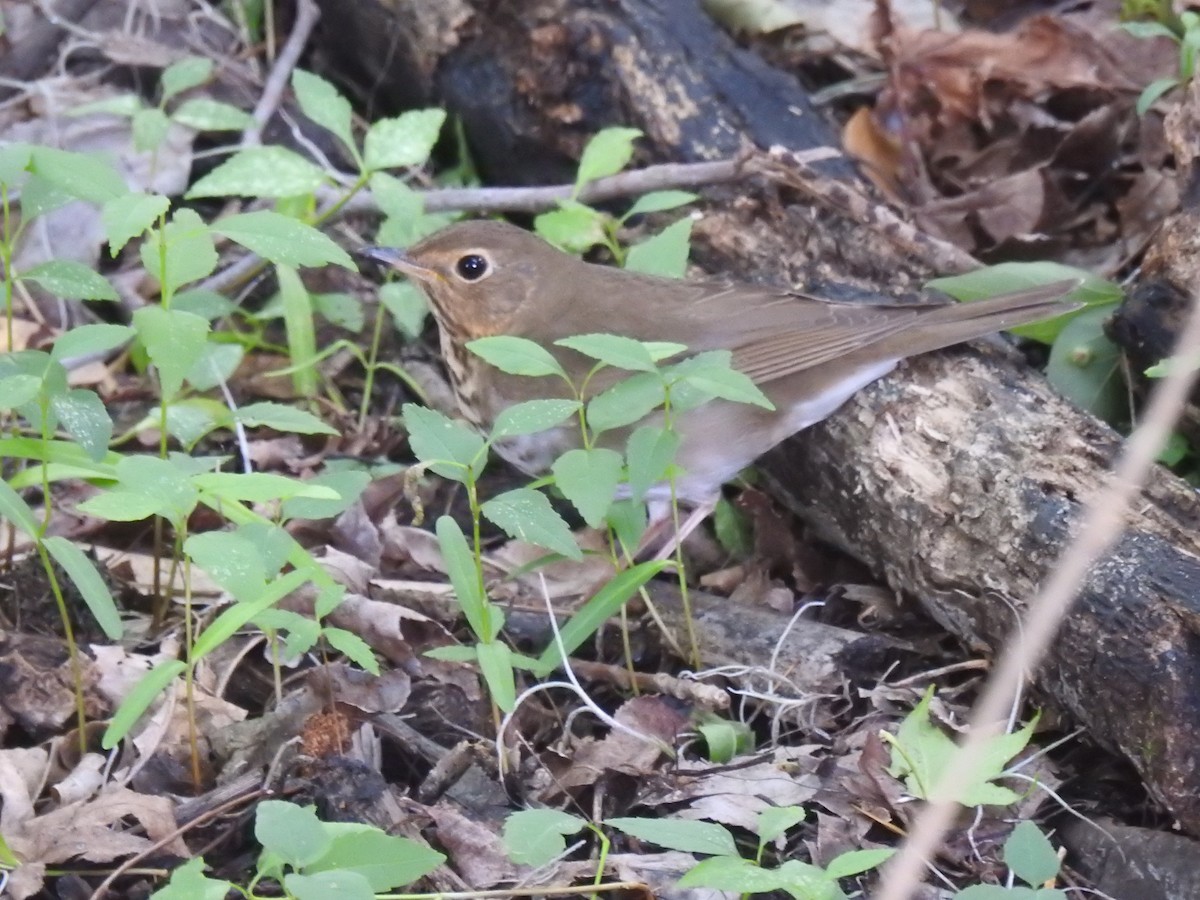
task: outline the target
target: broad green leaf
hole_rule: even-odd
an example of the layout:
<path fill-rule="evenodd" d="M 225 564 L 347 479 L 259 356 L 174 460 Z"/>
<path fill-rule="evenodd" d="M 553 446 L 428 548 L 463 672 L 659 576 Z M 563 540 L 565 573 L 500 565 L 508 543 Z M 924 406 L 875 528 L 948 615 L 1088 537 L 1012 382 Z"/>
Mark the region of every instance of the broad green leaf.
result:
<path fill-rule="evenodd" d="M 199 391 L 208 391 L 230 381 L 245 355 L 245 348 L 240 344 L 216 340 L 217 335 L 210 334 L 203 351 L 195 363 L 185 375 L 185 379 L 192 388 Z"/>
<path fill-rule="evenodd" d="M 212 531 L 190 536 L 184 543 L 184 551 L 198 565 L 221 587 L 239 600 L 250 600 L 260 595 L 266 584 L 268 574 L 262 555 L 250 541 L 237 533 Z"/>
<path fill-rule="evenodd" d="M 298 69 L 292 75 L 292 86 L 302 112 L 310 119 L 336 136 L 357 161 L 359 157 L 352 133 L 352 111 L 350 103 L 325 79 L 306 71 Z"/>
<path fill-rule="evenodd" d="M 380 286 L 376 296 L 389 312 L 399 329 L 410 338 L 419 337 L 423 330 L 429 311 L 428 303 L 422 291 L 412 282 L 406 280 L 388 282 Z"/>
<path fill-rule="evenodd" d="M 184 377 L 203 353 L 209 332 L 209 323 L 201 317 L 185 312 L 170 310 L 157 306 L 146 306 L 134 311 L 132 323 L 151 361 L 158 371 L 162 396 L 168 401 L 176 396 L 182 387 Z"/>
<path fill-rule="evenodd" d="M 366 169 L 371 170 L 419 166 L 426 162 L 437 140 L 446 116 L 445 111 L 440 109 L 411 110 L 396 118 L 381 119 L 372 124 L 365 137 L 364 150 Z"/>
<path fill-rule="evenodd" d="M 238 311 L 239 307 L 223 295 L 211 290 L 197 288 L 183 291 L 176 294 L 172 304 L 172 308 L 193 313 L 211 321 L 230 315 Z"/>
<path fill-rule="evenodd" d="M 603 586 L 594 596 L 590 598 L 560 630 L 560 637 L 564 652 L 569 655 L 599 630 L 609 618 L 616 614 L 624 603 L 648 581 L 666 566 L 665 561 L 651 561 L 637 564 L 620 572 Z M 552 642 L 539 657 L 533 673 L 539 677 L 544 677 L 561 665 L 562 659 L 557 643 Z"/>
<path fill-rule="evenodd" d="M 631 433 L 627 445 L 628 474 L 631 496 L 641 500 L 651 487 L 668 479 L 680 442 L 678 433 L 660 426 L 640 426 Z"/>
<path fill-rule="evenodd" d="M 1144 116 L 1149 110 L 1160 98 L 1173 89 L 1180 86 L 1182 82 L 1176 77 L 1165 77 L 1153 81 L 1141 91 L 1135 104 L 1135 113 L 1139 116 Z"/>
<path fill-rule="evenodd" d="M 670 278 L 681 278 L 686 273 L 688 257 L 690 252 L 690 239 L 693 222 L 691 218 L 682 218 L 651 237 L 629 248 L 625 261 L 624 268 L 629 271 Z"/>
<path fill-rule="evenodd" d="M 1111 306 L 1102 306 L 1087 310 L 1075 317 L 1064 327 L 1052 346 L 1045 374 L 1054 387 L 1081 407 L 1110 423 L 1119 423 L 1128 419 L 1128 403 L 1123 386 L 1120 349 L 1103 333 L 1103 324 L 1112 314 L 1115 308 Z"/>
<path fill-rule="evenodd" d="M 467 480 L 469 468 L 472 477 L 477 477 L 482 471 L 486 460 L 484 439 L 471 428 L 432 410 L 410 403 L 402 407 L 404 422 L 408 432 L 410 446 L 417 459 L 425 463 L 435 463 L 430 468 L 443 477 L 459 481 Z M 439 463 L 452 463 L 457 465 L 443 465 Z"/>
<path fill-rule="evenodd" d="M 733 836 L 724 826 L 712 822 L 667 818 L 649 818 L 627 817 L 607 819 L 604 824 L 644 841 L 650 842 L 668 849 L 689 853 L 737 857 L 738 851 Z"/>
<path fill-rule="evenodd" d="M 1118 286 L 1085 270 L 1050 261 L 1001 263 L 960 275 L 931 280 L 925 286 L 966 302 L 1011 293 L 1073 279 L 1080 280 L 1080 285 L 1065 296 L 1064 300 L 1081 303 L 1088 307 L 1116 303 L 1122 299 L 1122 292 Z M 1012 333 L 1047 344 L 1052 343 L 1074 313 L 1028 324 L 1011 329 Z"/>
<path fill-rule="evenodd" d="M 481 507 L 482 514 L 512 538 L 540 546 L 574 560 L 582 560 L 582 554 L 564 520 L 554 511 L 545 495 L 538 491 L 528 488 L 517 488 L 486 501 Z"/>
<path fill-rule="evenodd" d="M 332 240 L 319 230 L 296 219 L 270 210 L 259 210 L 226 217 L 212 224 L 212 230 L 240 244 L 273 263 L 294 266 L 321 266 L 333 263 L 354 271 L 356 267 L 348 254 Z"/>
<path fill-rule="evenodd" d="M 566 378 L 566 373 L 550 352 L 532 340 L 513 336 L 490 336 L 470 341 L 467 345 L 468 349 L 489 364 L 509 374 L 534 377 L 556 375 Z"/>
<path fill-rule="evenodd" d="M 788 893 L 796 900 L 845 900 L 845 895 L 839 888 L 836 882 L 824 871 L 817 866 L 794 859 L 788 859 L 780 865 L 777 871 L 781 879 L 780 888 Z"/>
<path fill-rule="evenodd" d="M 476 645 L 446 645 L 427 650 L 422 655 L 437 660 L 460 663 L 475 663 L 477 659 Z"/>
<path fill-rule="evenodd" d="M 616 494 L 617 487 L 621 480 L 623 459 L 620 454 L 612 450 L 603 448 L 583 449 L 576 448 L 568 451 L 557 458 L 551 468 L 557 487 L 578 511 L 588 525 L 593 528 L 600 528 Z"/>
<path fill-rule="evenodd" d="M 370 177 L 368 184 L 378 207 L 387 217 L 410 220 L 417 220 L 425 214 L 424 197 L 399 178 L 385 172 L 373 172 Z M 405 246 L 408 242 L 402 242 L 397 246 Z M 377 243 L 385 243 L 380 239 Z"/>
<path fill-rule="evenodd" d="M 61 427 L 72 437 L 92 460 L 98 462 L 104 458 L 112 436 L 113 424 L 107 409 L 97 394 L 89 389 L 74 389 L 65 393 L 57 394 L 50 399 L 50 406 Z"/>
<path fill-rule="evenodd" d="M 152 229 L 139 249 L 141 261 L 148 272 L 160 280 L 165 292 L 173 293 L 180 286 L 209 275 L 216 267 L 218 259 L 209 227 L 193 209 L 181 208 L 176 211 L 163 230 Z"/>
<path fill-rule="evenodd" d="M 746 744 L 748 733 L 746 726 L 726 720 L 716 719 L 698 723 L 695 727 L 706 744 L 708 761 L 724 765 L 734 759 Z"/>
<path fill-rule="evenodd" d="M 128 192 L 124 179 L 111 165 L 91 155 L 42 146 L 34 146 L 31 152 L 31 171 L 71 196 L 97 204 L 102 204 Z"/>
<path fill-rule="evenodd" d="M 134 331 L 130 326 L 104 323 L 95 323 L 76 326 L 60 335 L 55 341 L 51 353 L 53 359 L 60 362 L 85 355 L 103 353 L 116 348 L 129 341 L 134 335 Z"/>
<path fill-rule="evenodd" d="M 134 146 L 139 152 L 148 153 L 155 151 L 162 145 L 167 136 L 170 125 L 170 121 L 164 112 L 156 107 L 151 107 L 138 110 L 132 117 L 132 131 Z"/>
<path fill-rule="evenodd" d="M 238 107 L 206 97 L 194 97 L 186 100 L 176 108 L 170 117 L 175 122 L 202 132 L 223 131 L 241 131 L 253 123 L 253 117 Z"/>
<path fill-rule="evenodd" d="M 687 870 L 675 885 L 680 889 L 706 888 L 712 890 L 743 894 L 764 893 L 781 890 L 786 879 L 778 869 L 765 869 L 757 865 L 751 860 L 732 855 L 720 855 L 702 860 Z"/>
<path fill-rule="evenodd" d="M 160 81 L 162 99 L 164 103 L 182 92 L 201 85 L 211 76 L 214 66 L 213 61 L 207 57 L 193 56 L 176 61 L 163 70 Z"/>
<path fill-rule="evenodd" d="M 120 616 L 110 591 L 95 564 L 79 547 L 65 538 L 51 535 L 43 540 L 43 545 L 59 565 L 65 570 L 104 633 L 112 640 L 118 640 L 122 635 L 122 626 Z"/>
<path fill-rule="evenodd" d="M 33 511 L 25 501 L 5 480 L 0 479 L 0 517 L 9 521 L 27 536 L 36 538 L 40 530 Z"/>
<path fill-rule="evenodd" d="M 297 395 L 307 397 L 315 396 L 319 390 L 315 362 L 317 357 L 315 325 L 311 298 L 297 271 L 289 265 L 276 263 L 276 274 L 279 285 L 279 297 L 282 305 L 289 352 L 294 370 L 291 375 Z"/>
<path fill-rule="evenodd" d="M 536 434 L 556 427 L 578 412 L 581 406 L 580 401 L 561 399 L 536 399 L 515 404 L 504 409 L 497 417 L 492 429 L 489 440 L 494 441 L 509 437 Z"/>
<path fill-rule="evenodd" d="M 205 472 L 193 475 L 191 481 L 199 489 L 221 498 L 256 503 L 262 503 L 299 497 L 327 500 L 340 500 L 339 494 L 333 489 L 288 476 L 267 472 Z"/>
<path fill-rule="evenodd" d="M 610 127 L 602 130 L 592 137 L 582 152 L 576 178 L 574 194 L 576 197 L 585 184 L 591 181 L 615 174 L 625 168 L 633 156 L 633 142 L 644 133 L 638 129 L 617 127 Z"/>
<path fill-rule="evenodd" d="M 700 198 L 694 193 L 678 190 L 663 190 L 648 193 L 638 198 L 630 208 L 622 217 L 623 222 L 637 215 L 671 210 L 695 201 Z"/>
<path fill-rule="evenodd" d="M 309 412 L 290 405 L 268 401 L 263 401 L 242 407 L 235 412 L 236 420 L 249 427 L 269 427 L 277 431 L 304 434 L 316 434 L 337 435 L 339 432 Z"/>
<path fill-rule="evenodd" d="M 511 650 L 503 641 L 494 640 L 476 645 L 476 655 L 478 664 L 492 700 L 500 710 L 507 713 L 514 709 L 516 700 L 516 689 Z"/>
<path fill-rule="evenodd" d="M 1157 21 L 1122 22 L 1118 27 L 1136 37 L 1143 39 L 1164 37 L 1175 43 L 1179 41 L 1179 36 L 1164 24 Z"/>
<path fill-rule="evenodd" d="M 595 333 L 564 338 L 554 341 L 556 345 L 565 347 L 614 367 L 631 371 L 656 372 L 658 368 L 655 360 L 646 346 L 641 342 L 632 338 L 613 334 Z"/>
<path fill-rule="evenodd" d="M 577 816 L 555 809 L 529 809 L 513 812 L 504 822 L 503 839 L 507 855 L 512 862 L 537 868 L 546 865 L 566 851 L 565 837 L 576 834 L 587 825 L 586 821 Z"/>
<path fill-rule="evenodd" d="M 68 260 L 50 260 L 21 273 L 18 277 L 22 280 L 35 282 L 48 292 L 64 299 L 75 300 L 117 300 L 118 296 L 115 290 L 107 280 L 93 269 L 81 263 Z"/>
<path fill-rule="evenodd" d="M 272 580 L 258 596 L 249 601 L 239 602 L 223 610 L 204 630 L 195 641 L 191 658 L 194 663 L 225 643 L 239 630 L 288 594 L 299 589 L 311 580 L 311 573 L 300 570 L 294 570 Z"/>
<path fill-rule="evenodd" d="M 125 93 L 70 107 L 65 113 L 69 117 L 75 118 L 93 115 L 108 115 L 130 117 L 143 107 L 143 101 L 139 95 L 132 93 Z"/>
<path fill-rule="evenodd" d="M 13 142 L 0 148 L 0 183 L 11 188 L 27 176 L 32 154 L 32 146 L 21 142 Z"/>
<path fill-rule="evenodd" d="M 586 415 L 588 426 L 596 435 L 607 430 L 632 424 L 644 418 L 662 405 L 665 399 L 665 390 L 661 377 L 656 373 L 638 373 L 614 385 L 589 401 Z"/>
<path fill-rule="evenodd" d="M 728 351 L 710 351 L 675 365 L 668 370 L 668 376 L 671 380 L 673 397 L 685 386 L 697 389 L 705 394 L 736 402 L 758 406 L 773 411 L 774 405 L 750 378 L 743 373 L 728 366 Z"/>
<path fill-rule="evenodd" d="M 278 146 L 264 146 L 243 149 L 194 184 L 186 195 L 187 199 L 236 195 L 263 198 L 289 198 L 313 193 L 327 181 L 326 176 L 320 168 L 294 152 Z"/>
<path fill-rule="evenodd" d="M 76 201 L 75 197 L 55 185 L 45 178 L 30 174 L 21 187 L 20 201 L 22 216 L 29 221 Z"/>
<path fill-rule="evenodd" d="M 1056 877 L 1060 870 L 1060 861 L 1052 844 L 1035 823 L 1029 820 L 1023 820 L 1017 824 L 1003 846 L 1003 858 L 1005 863 L 1017 876 L 1030 885 L 1038 886 Z"/>
<path fill-rule="evenodd" d="M 583 253 L 592 247 L 606 242 L 607 236 L 605 228 L 606 215 L 574 201 L 563 201 L 559 208 L 539 215 L 535 218 L 534 229 L 537 234 L 551 243 L 569 253 Z"/>
<path fill-rule="evenodd" d="M 289 802 L 276 800 L 264 800 L 258 804 L 254 829 L 255 837 L 263 848 L 276 854 L 294 867 L 303 867 L 321 858 L 331 847 L 332 839 L 311 808 L 302 807 Z"/>
<path fill-rule="evenodd" d="M 232 423 L 232 417 L 227 407 L 222 403 L 209 398 L 193 397 L 173 402 L 168 405 L 166 412 L 166 427 L 168 434 L 180 443 L 186 449 L 190 449 L 203 437 L 219 427 L 229 427 Z"/>
<path fill-rule="evenodd" d="M 102 210 L 102 218 L 111 256 L 115 258 L 129 241 L 141 235 L 154 224 L 168 209 L 170 205 L 169 199 L 163 195 L 132 192 L 106 202 Z"/>
<path fill-rule="evenodd" d="M 770 842 L 784 835 L 792 828 L 804 821 L 806 817 L 806 811 L 800 806 L 787 806 L 785 807 L 767 807 L 759 813 L 756 829 L 760 842 L 765 843 Z"/>
<path fill-rule="evenodd" d="M 361 495 L 371 480 L 369 472 L 358 470 L 344 470 L 340 471 L 326 471 L 308 480 L 309 484 L 330 488 L 338 494 L 338 500 L 325 500 L 303 497 L 294 498 L 284 501 L 281 513 L 285 519 L 303 518 L 308 519 L 332 518 L 351 506 Z"/>
<path fill-rule="evenodd" d="M 43 382 L 42 378 L 32 374 L 20 372 L 0 376 L 0 410 L 19 409 L 37 398 L 41 392 Z"/>
<path fill-rule="evenodd" d="M 845 852 L 831 860 L 826 867 L 826 872 L 829 877 L 838 879 L 852 876 L 881 865 L 895 853 L 894 849 L 888 848 L 879 848 Z"/>
<path fill-rule="evenodd" d="M 979 885 L 971 885 L 954 895 L 954 900 L 1052 900 L 1049 896 L 1042 897 L 1042 892 L 1023 886 L 1016 885 L 1011 887 L 996 885 Z M 1067 895 L 1061 894 L 1064 900 Z"/>
<path fill-rule="evenodd" d="M 186 670 L 187 666 L 183 661 L 172 659 L 157 665 L 144 675 L 127 695 L 112 717 L 104 733 L 101 744 L 103 749 L 109 750 L 116 746 L 133 728 L 152 703 L 160 697 L 167 686 Z"/>
<path fill-rule="evenodd" d="M 332 870 L 311 875 L 293 872 L 284 876 L 283 885 L 289 896 L 293 896 L 298 900 L 374 900 L 375 894 L 372 890 L 369 881 L 361 874 L 351 871 Z"/>
<path fill-rule="evenodd" d="M 319 315 L 332 324 L 356 334 L 362 331 L 365 324 L 365 319 L 362 302 L 351 294 L 339 291 L 311 294 L 311 299 L 315 310 Z"/>
<path fill-rule="evenodd" d="M 345 656 L 361 669 L 375 675 L 380 675 L 380 669 L 370 645 L 355 633 L 337 627 L 327 627 L 320 633 L 326 642 L 335 650 Z"/>
<path fill-rule="evenodd" d="M 500 623 L 496 617 L 491 616 L 476 560 L 458 524 L 450 516 L 442 516 L 436 522 L 435 529 L 447 572 L 459 603 L 470 627 L 482 643 L 494 640 L 499 631 Z"/>
<path fill-rule="evenodd" d="M 204 860 L 198 856 L 178 866 L 172 871 L 167 885 L 151 895 L 154 900 L 223 900 L 233 888 L 232 882 L 208 878 L 203 874 L 205 866 Z"/>
<path fill-rule="evenodd" d="M 375 892 L 383 892 L 409 885 L 433 871 L 446 860 L 444 855 L 411 839 L 387 834 L 377 828 L 356 823 L 330 822 L 324 824 L 325 831 L 332 835 L 332 843 L 327 853 L 304 869 L 309 873 L 340 870 L 356 872 L 366 878 Z"/>
<path fill-rule="evenodd" d="M 140 521 L 164 511 L 163 503 L 151 495 L 121 490 L 112 490 L 92 496 L 78 504 L 78 509 L 87 514 L 111 521 Z"/>

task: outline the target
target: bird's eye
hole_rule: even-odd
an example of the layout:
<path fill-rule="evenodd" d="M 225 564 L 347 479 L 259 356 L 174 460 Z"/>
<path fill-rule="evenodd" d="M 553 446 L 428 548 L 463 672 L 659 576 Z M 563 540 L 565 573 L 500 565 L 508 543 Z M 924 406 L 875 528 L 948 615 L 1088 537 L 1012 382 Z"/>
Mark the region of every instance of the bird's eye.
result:
<path fill-rule="evenodd" d="M 488 274 L 489 266 L 488 260 L 484 256 L 477 254 L 468 254 L 459 258 L 456 264 L 456 271 L 463 280 L 471 282 L 476 281 Z"/>

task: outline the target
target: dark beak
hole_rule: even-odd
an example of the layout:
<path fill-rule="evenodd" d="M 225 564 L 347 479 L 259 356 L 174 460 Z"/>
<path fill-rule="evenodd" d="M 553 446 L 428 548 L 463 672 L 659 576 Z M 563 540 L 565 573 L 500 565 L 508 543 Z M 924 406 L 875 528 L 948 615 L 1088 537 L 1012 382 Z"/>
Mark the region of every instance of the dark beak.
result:
<path fill-rule="evenodd" d="M 436 274 L 433 270 L 415 263 L 404 251 L 398 249 L 378 246 L 366 246 L 355 251 L 355 255 L 390 267 L 419 280 L 428 281 L 434 278 Z"/>

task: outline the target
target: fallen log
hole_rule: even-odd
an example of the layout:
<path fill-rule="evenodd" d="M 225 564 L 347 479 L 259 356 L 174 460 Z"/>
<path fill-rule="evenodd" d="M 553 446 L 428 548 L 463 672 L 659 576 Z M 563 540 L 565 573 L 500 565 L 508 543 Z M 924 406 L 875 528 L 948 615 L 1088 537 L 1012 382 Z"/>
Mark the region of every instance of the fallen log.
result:
<path fill-rule="evenodd" d="M 1018 615 L 1069 539 L 1080 504 L 1108 472 L 1120 442 L 1116 433 L 1063 400 L 1022 363 L 996 351 L 956 350 L 917 359 L 858 395 L 833 417 L 778 449 L 764 464 L 781 497 L 814 524 L 819 534 L 870 564 L 893 587 L 915 597 L 947 629 L 972 645 L 993 650 L 1017 628 Z M 378 99 L 392 91 L 388 73 L 405 78 L 402 102 L 441 102 L 461 118 L 484 174 L 511 184 L 571 179 L 571 164 L 587 137 L 603 126 L 621 124 L 641 128 L 648 161 L 697 160 L 778 142 L 795 151 L 836 142 L 796 81 L 735 46 L 691 4 L 661 0 L 616 0 L 600 5 L 568 0 L 519 5 L 428 1 L 390 10 L 375 6 L 370 23 L 355 27 L 356 7 L 337 4 L 340 35 L 322 32 L 327 56 L 365 79 Z M 1077 718 L 1098 742 L 1131 758 L 1156 797 L 1192 832 L 1200 835 L 1200 772 L 1193 760 L 1200 732 L 1200 504 L 1189 485 L 1160 470 L 1149 485 L 1124 539 L 1093 572 L 1049 659 L 1037 675 L 1042 697 Z M 889 295 L 904 292 L 930 274 L 942 274 L 948 258 L 856 214 L 861 204 L 810 205 L 794 189 L 810 172 L 710 192 L 710 205 L 696 226 L 693 258 L 710 271 L 828 291 L 833 281 L 853 281 Z M 841 164 L 819 174 L 844 179 L 843 194 L 860 198 L 866 189 Z M 389 55 L 375 55 L 368 46 L 371 29 Z"/>

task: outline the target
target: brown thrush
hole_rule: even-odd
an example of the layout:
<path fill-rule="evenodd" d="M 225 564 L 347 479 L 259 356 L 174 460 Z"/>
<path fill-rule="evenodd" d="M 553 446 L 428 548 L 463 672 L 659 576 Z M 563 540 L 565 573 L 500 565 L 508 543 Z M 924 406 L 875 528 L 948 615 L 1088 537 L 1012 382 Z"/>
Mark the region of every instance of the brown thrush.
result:
<path fill-rule="evenodd" d="M 718 399 L 680 415 L 673 424 L 681 439 L 677 462 L 683 471 L 676 484 L 677 497 L 700 505 L 712 501 L 723 484 L 776 443 L 831 414 L 856 391 L 893 369 L 899 360 L 1075 309 L 1059 299 L 1076 285 L 1066 281 L 967 304 L 862 304 L 827 301 L 796 292 L 745 284 L 665 279 L 582 262 L 518 227 L 495 221 L 469 221 L 448 226 L 404 251 L 371 247 L 363 253 L 417 280 L 430 301 L 458 403 L 465 418 L 484 431 L 508 405 L 535 398 L 569 396 L 559 378 L 511 376 L 493 368 L 466 348 L 467 342 L 484 336 L 511 335 L 532 339 L 553 352 L 578 386 L 594 361 L 552 344 L 556 339 L 600 332 L 684 344 L 691 351 L 732 350 L 732 365 L 752 379 L 775 405 L 775 410 Z M 496 447 L 501 455 L 528 474 L 541 474 L 560 453 L 580 443 L 577 423 L 529 438 L 509 440 Z"/>

